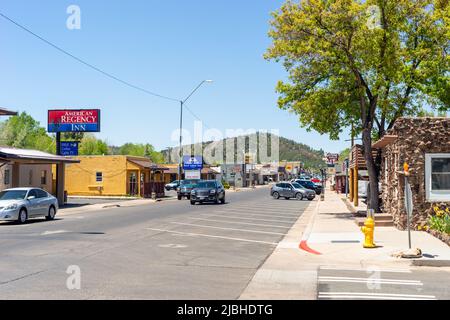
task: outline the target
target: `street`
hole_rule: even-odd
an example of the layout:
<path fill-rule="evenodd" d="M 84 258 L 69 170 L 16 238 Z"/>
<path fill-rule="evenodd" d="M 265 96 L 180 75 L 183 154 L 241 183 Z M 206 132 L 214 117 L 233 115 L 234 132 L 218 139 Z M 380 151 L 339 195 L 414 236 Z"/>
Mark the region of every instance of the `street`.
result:
<path fill-rule="evenodd" d="M 24 225 L 0 223 L 0 238 L 3 245 L 0 260 L 0 294 L 3 299 L 232 299 L 238 298 L 257 270 L 311 202 L 292 200 L 275 200 L 270 197 L 268 187 L 253 190 L 227 194 L 227 202 L 223 205 L 190 205 L 189 201 L 170 200 L 148 205 L 124 208 L 110 208 L 106 210 L 57 217 L 55 221 L 36 220 Z M 69 290 L 66 284 L 69 275 L 67 271 L 69 266 L 78 266 L 81 273 L 81 289 Z"/>

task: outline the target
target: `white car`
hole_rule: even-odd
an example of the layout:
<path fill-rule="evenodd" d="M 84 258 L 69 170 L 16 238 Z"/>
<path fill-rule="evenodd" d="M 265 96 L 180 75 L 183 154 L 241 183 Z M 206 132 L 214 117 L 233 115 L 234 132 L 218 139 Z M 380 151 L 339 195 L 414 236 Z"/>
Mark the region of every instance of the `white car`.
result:
<path fill-rule="evenodd" d="M 54 219 L 58 209 L 58 202 L 56 198 L 44 190 L 37 188 L 14 188 L 12 189 L 7 189 L 0 192 L 0 220 L 7 221 L 16 221 L 21 224 L 25 223 L 28 219 L 38 217 L 44 217 L 48 220 L 52 220 Z"/>

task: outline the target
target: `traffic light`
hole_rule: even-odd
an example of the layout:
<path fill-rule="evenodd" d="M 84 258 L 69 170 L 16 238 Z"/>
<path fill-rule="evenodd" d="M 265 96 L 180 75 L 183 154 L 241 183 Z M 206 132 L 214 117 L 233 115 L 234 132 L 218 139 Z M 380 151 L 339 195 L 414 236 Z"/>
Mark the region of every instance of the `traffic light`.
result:
<path fill-rule="evenodd" d="M 249 155 L 245 155 L 245 164 L 250 164 L 251 162 L 251 156 Z"/>

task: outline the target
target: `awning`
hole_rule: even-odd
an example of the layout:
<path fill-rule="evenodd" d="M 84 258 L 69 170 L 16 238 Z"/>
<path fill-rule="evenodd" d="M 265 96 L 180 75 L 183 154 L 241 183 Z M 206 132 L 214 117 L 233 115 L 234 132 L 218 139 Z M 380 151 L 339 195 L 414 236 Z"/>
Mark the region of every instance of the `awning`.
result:
<path fill-rule="evenodd" d="M 126 159 L 130 162 L 140 167 L 154 171 L 164 171 L 169 170 L 168 168 L 161 166 L 158 165 L 153 163 L 149 160 L 143 160 L 145 159 L 140 160 L 134 159 Z"/>
<path fill-rule="evenodd" d="M 372 148 L 381 149 L 394 142 L 398 139 L 398 136 L 396 135 L 386 135 L 372 145 Z"/>
<path fill-rule="evenodd" d="M 0 107 L 0 116 L 14 116 L 18 114 L 17 112 L 8 110 L 4 108 Z"/>
<path fill-rule="evenodd" d="M 52 164 L 61 163 L 79 163 L 80 161 L 78 160 L 62 156 L 52 154 L 36 150 L 23 149 L 19 149 L 10 147 L 0 147 L 0 159 L 8 161 L 11 161 L 27 163 Z"/>

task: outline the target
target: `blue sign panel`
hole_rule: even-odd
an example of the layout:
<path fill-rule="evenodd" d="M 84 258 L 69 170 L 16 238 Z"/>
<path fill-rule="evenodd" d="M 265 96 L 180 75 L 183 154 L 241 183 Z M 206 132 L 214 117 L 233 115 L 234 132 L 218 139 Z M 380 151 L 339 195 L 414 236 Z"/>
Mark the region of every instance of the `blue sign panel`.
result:
<path fill-rule="evenodd" d="M 202 156 L 184 156 L 183 159 L 183 169 L 186 170 L 201 170 L 203 167 L 203 160 Z"/>
<path fill-rule="evenodd" d="M 78 156 L 78 142 L 74 142 L 64 141 L 60 143 L 60 152 L 62 156 Z"/>

